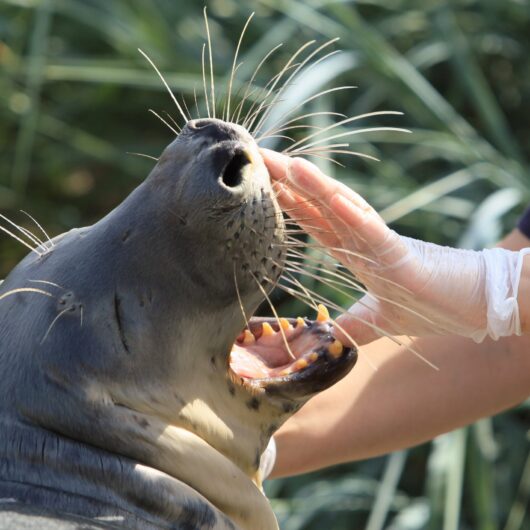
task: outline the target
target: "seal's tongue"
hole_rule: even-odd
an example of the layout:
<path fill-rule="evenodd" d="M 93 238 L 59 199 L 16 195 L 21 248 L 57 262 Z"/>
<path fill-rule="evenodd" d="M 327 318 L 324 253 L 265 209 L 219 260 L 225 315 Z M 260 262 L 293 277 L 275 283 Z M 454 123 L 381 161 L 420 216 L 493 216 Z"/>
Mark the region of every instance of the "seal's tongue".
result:
<path fill-rule="evenodd" d="M 237 339 L 232 349 L 230 357 L 230 366 L 235 374 L 246 379 L 260 379 L 280 377 L 296 373 L 308 367 L 323 357 L 338 359 L 343 355 L 344 348 L 340 342 L 332 337 L 331 332 L 332 328 L 327 309 L 321 304 L 318 309 L 317 321 L 311 321 L 300 317 L 296 319 L 265 319 L 253 318 Z"/>

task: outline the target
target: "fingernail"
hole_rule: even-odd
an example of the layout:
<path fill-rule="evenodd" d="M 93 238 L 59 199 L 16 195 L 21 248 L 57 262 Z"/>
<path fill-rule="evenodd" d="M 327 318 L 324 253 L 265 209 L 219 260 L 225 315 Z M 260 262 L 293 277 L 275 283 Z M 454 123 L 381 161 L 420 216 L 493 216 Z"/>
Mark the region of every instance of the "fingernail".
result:
<path fill-rule="evenodd" d="M 287 165 L 286 172 L 287 179 L 291 181 L 294 184 L 299 184 L 299 172 L 294 170 L 293 168 L 294 164 L 298 164 L 299 165 L 303 159 L 299 158 L 289 158 Z"/>
<path fill-rule="evenodd" d="M 264 148 L 260 148 L 260 153 L 261 151 L 262 155 L 273 162 L 280 164 L 285 165 L 288 159 L 288 157 L 287 156 L 270 149 Z"/>
<path fill-rule="evenodd" d="M 292 182 L 296 181 L 295 180 L 295 176 L 292 169 L 292 163 L 293 161 L 290 157 L 287 164 L 286 173 L 286 178 Z"/>

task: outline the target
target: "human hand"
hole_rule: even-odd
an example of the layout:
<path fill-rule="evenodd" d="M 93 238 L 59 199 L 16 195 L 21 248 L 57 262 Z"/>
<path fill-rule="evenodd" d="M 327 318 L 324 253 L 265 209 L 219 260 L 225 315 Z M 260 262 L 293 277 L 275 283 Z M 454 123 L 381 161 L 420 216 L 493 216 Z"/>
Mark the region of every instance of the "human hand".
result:
<path fill-rule="evenodd" d="M 480 252 L 444 247 L 401 236 L 389 228 L 371 206 L 361 197 L 346 186 L 325 175 L 314 165 L 302 159 L 293 159 L 263 148 L 262 153 L 272 178 L 276 183 L 280 203 L 283 209 L 345 266 L 366 286 L 368 293 L 337 319 L 337 337 L 347 344 L 352 337 L 359 344 L 365 344 L 384 334 L 426 335 L 437 334 L 457 334 L 481 341 L 489 334 L 492 338 L 520 333 L 517 297 L 517 290 L 524 252 L 519 253 L 500 249 L 490 249 Z"/>

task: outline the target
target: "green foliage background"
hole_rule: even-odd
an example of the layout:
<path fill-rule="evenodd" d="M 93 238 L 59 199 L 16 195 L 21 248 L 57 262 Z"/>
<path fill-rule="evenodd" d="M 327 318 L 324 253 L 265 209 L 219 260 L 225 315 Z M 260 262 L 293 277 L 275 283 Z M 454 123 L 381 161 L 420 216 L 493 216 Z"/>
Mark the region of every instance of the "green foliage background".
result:
<path fill-rule="evenodd" d="M 400 232 L 432 241 L 478 248 L 491 244 L 513 225 L 530 198 L 528 159 L 530 154 L 530 4 L 528 0 L 369 0 L 358 1 L 294 0 L 208 1 L 218 85 L 226 79 L 239 33 L 250 11 L 257 11 L 243 44 L 241 75 L 248 74 L 266 52 L 281 41 L 285 45 L 258 80 L 262 85 L 304 40 L 338 37 L 344 53 L 320 64 L 308 80 L 315 89 L 350 84 L 359 87 L 352 93 L 333 93 L 310 105 L 307 111 L 332 110 L 352 115 L 384 109 L 403 111 L 406 116 L 372 120 L 368 123 L 411 128 L 413 135 L 380 133 L 352 137 L 353 147 L 382 159 L 379 163 L 344 158 L 345 170 L 319 160 L 324 169 L 360 191 Z M 153 162 L 127 153 L 132 151 L 157 156 L 172 136 L 146 109 L 176 113 L 169 96 L 136 48 L 145 50 L 165 74 L 173 90 L 191 101 L 194 87 L 201 87 L 201 52 L 205 34 L 202 19 L 203 3 L 177 0 L 0 0 L 0 212 L 30 229 L 32 224 L 19 210 L 29 211 L 53 235 L 99 219 L 147 175 Z M 523 405 L 516 410 L 440 438 L 433 443 L 385 457 L 267 484 L 283 529 L 444 529 L 503 530 L 530 529 L 526 507 L 530 493 L 530 468 L 527 437 L 528 407 Z M 26 251 L 5 236 L 0 241 L 0 277 L 8 273 Z M 283 314 L 301 310 L 297 305 L 278 297 Z"/>

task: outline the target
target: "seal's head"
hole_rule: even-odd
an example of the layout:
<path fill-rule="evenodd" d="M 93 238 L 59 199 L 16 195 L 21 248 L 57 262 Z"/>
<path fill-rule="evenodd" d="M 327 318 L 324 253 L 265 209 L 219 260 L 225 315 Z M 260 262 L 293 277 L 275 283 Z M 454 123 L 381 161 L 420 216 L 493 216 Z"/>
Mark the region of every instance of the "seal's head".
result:
<path fill-rule="evenodd" d="M 286 251 L 282 215 L 276 203 L 267 171 L 255 142 L 243 127 L 215 119 L 189 121 L 175 140 L 166 148 L 149 177 L 118 208 L 92 227 L 77 229 L 55 239 L 55 246 L 42 255 L 29 255 L 0 287 L 0 294 L 13 293 L 5 299 L 0 324 L 6 331 L 0 347 L 0 369 L 5 383 L 0 389 L 0 417 L 10 425 L 18 421 L 128 457 L 166 473 L 192 487 L 244 528 L 274 528 L 274 517 L 260 492 L 259 459 L 270 437 L 280 424 L 313 394 L 329 386 L 351 370 L 357 355 L 332 339 L 330 322 L 322 311 L 317 321 L 251 318 L 281 274 Z M 34 282 L 43 282 L 48 296 L 39 296 Z M 13 325 L 14 319 L 28 325 Z"/>

